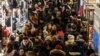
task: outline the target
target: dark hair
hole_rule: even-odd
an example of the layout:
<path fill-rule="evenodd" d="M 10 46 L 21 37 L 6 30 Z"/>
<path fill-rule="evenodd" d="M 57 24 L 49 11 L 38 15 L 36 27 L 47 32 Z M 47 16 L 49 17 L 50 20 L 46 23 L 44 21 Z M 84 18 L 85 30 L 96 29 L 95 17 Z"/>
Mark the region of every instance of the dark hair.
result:
<path fill-rule="evenodd" d="M 24 55 L 22 56 L 26 56 L 25 51 L 26 50 L 22 47 L 20 47 L 18 51 L 20 51 L 22 48 L 24 51 Z M 19 54 L 18 53 L 18 55 L 19 55 Z"/>
<path fill-rule="evenodd" d="M 28 40 L 28 37 L 26 35 L 24 38 L 23 36 L 23 40 Z"/>
<path fill-rule="evenodd" d="M 19 50 L 23 49 L 25 53 L 25 51 L 23 47 L 22 47 L 20 47 Z"/>
<path fill-rule="evenodd" d="M 15 39 L 15 38 L 12 34 L 10 37 L 11 42 L 12 41 L 16 40 Z"/>
<path fill-rule="evenodd" d="M 24 36 L 25 35 L 21 34 L 19 36 L 19 42 L 21 42 L 23 40 Z"/>
<path fill-rule="evenodd" d="M 92 53 L 96 53 L 95 52 L 93 49 L 89 49 L 87 52 L 87 54 L 88 56 Z"/>
<path fill-rule="evenodd" d="M 7 48 L 8 48 L 7 53 L 8 53 L 12 52 L 13 48 L 13 44 L 12 43 L 8 43 Z"/>

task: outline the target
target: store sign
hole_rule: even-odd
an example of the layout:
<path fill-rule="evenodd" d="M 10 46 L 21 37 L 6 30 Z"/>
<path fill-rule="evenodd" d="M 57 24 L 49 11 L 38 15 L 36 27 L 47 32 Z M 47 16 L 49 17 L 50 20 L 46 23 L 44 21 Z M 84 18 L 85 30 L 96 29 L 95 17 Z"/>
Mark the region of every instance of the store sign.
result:
<path fill-rule="evenodd" d="M 91 3 L 100 3 L 100 0 L 89 0 L 86 2 Z"/>

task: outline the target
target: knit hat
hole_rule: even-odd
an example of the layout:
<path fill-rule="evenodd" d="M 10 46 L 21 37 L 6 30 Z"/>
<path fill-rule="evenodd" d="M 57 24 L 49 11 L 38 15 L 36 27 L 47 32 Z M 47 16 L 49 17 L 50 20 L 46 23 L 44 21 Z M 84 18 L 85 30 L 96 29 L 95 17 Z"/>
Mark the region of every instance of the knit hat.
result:
<path fill-rule="evenodd" d="M 74 40 L 76 38 L 72 35 L 68 35 L 68 40 Z"/>
<path fill-rule="evenodd" d="M 68 39 L 65 43 L 66 45 L 71 44 L 75 43 L 74 42 L 75 37 L 72 35 L 68 35 Z"/>

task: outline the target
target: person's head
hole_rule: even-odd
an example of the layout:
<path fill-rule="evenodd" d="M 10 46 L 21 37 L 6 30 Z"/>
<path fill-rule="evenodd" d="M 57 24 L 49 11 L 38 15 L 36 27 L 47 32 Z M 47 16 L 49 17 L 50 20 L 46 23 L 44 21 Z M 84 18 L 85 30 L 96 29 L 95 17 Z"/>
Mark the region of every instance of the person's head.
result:
<path fill-rule="evenodd" d="M 37 54 L 36 53 L 32 51 L 28 51 L 27 54 L 27 56 L 37 56 Z"/>
<path fill-rule="evenodd" d="M 30 23 L 26 23 L 25 26 L 25 30 L 28 30 L 30 26 Z"/>
<path fill-rule="evenodd" d="M 7 53 L 11 53 L 14 48 L 12 47 L 14 47 L 12 43 L 8 43 L 6 47 Z"/>
<path fill-rule="evenodd" d="M 71 28 L 72 26 L 72 30 L 76 30 L 77 28 L 77 26 L 76 25 L 72 23 Z"/>
<path fill-rule="evenodd" d="M 35 38 L 34 41 L 34 45 L 39 45 L 40 41 L 39 39 Z"/>
<path fill-rule="evenodd" d="M 57 49 L 61 50 L 62 48 L 63 47 L 59 44 L 58 43 L 55 47 L 55 49 Z"/>
<path fill-rule="evenodd" d="M 25 56 L 25 52 L 24 48 L 19 48 L 19 56 Z"/>
<path fill-rule="evenodd" d="M 24 46 L 28 45 L 29 41 L 28 37 L 24 37 L 22 41 L 22 43 Z"/>
<path fill-rule="evenodd" d="M 56 13 L 58 11 L 58 7 L 55 7 L 54 10 Z"/>
<path fill-rule="evenodd" d="M 6 25 L 2 28 L 6 29 L 7 26 Z"/>
<path fill-rule="evenodd" d="M 76 38 L 72 35 L 68 34 L 68 40 L 74 40 Z"/>
<path fill-rule="evenodd" d="M 39 36 L 42 36 L 43 33 L 42 30 L 39 30 Z"/>
<path fill-rule="evenodd" d="M 59 11 L 56 12 L 56 17 L 61 17 L 61 12 Z"/>
<path fill-rule="evenodd" d="M 20 34 L 19 37 L 19 41 L 20 43 L 23 39 L 24 35 L 22 34 Z"/>
<path fill-rule="evenodd" d="M 10 37 L 10 41 L 14 41 L 15 39 L 15 38 L 12 34 Z"/>
<path fill-rule="evenodd" d="M 29 18 L 29 20 L 33 20 L 33 15 L 30 15 Z M 32 13 L 31 12 L 31 14 L 32 14 Z"/>
<path fill-rule="evenodd" d="M 80 33 L 78 36 L 77 34 L 76 40 L 84 38 L 83 37 Z"/>
<path fill-rule="evenodd" d="M 38 4 L 35 4 L 34 7 L 37 8 L 38 8 Z"/>
<path fill-rule="evenodd" d="M 52 24 L 50 23 L 47 24 L 47 29 L 52 29 Z"/>
<path fill-rule="evenodd" d="M 57 26 L 55 24 L 53 25 L 52 26 L 52 30 L 57 30 Z"/>
<path fill-rule="evenodd" d="M 90 56 L 95 56 L 95 51 L 93 49 L 90 49 L 87 51 L 87 55 Z"/>
<path fill-rule="evenodd" d="M 46 42 L 52 41 L 52 37 L 51 36 L 47 36 L 45 39 Z"/>
<path fill-rule="evenodd" d="M 75 37 L 72 35 L 68 35 L 68 42 L 69 44 L 73 44 L 75 40 Z"/>
<path fill-rule="evenodd" d="M 53 42 L 57 41 L 57 36 L 55 34 L 52 38 L 52 41 L 55 41 Z"/>
<path fill-rule="evenodd" d="M 90 56 L 95 56 L 95 53 L 91 53 Z"/>
<path fill-rule="evenodd" d="M 39 7 L 41 5 L 43 4 L 40 2 L 38 2 Z"/>
<path fill-rule="evenodd" d="M 37 12 L 33 12 L 32 14 L 33 18 L 32 16 L 33 20 L 38 20 L 38 14 L 37 16 L 38 13 Z"/>

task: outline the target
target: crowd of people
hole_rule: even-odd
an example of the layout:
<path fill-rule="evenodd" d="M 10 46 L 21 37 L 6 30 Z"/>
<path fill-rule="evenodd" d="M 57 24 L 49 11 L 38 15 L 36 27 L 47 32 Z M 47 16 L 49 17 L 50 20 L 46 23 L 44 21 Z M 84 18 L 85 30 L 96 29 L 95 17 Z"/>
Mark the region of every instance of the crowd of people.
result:
<path fill-rule="evenodd" d="M 77 15 L 77 10 L 75 4 L 70 4 L 66 1 L 62 0 L 48 0 L 44 1 L 42 0 L 38 1 L 38 0 L 34 2 L 34 0 L 31 0 L 27 2 L 28 4 L 28 19 L 26 19 L 26 21 L 23 27 L 22 26 L 22 31 L 14 31 L 14 33 L 13 34 L 9 33 L 9 32 L 6 28 L 6 26 L 2 29 L 1 25 L 0 28 L 2 33 L 3 31 L 3 34 L 1 33 L 3 35 L 3 39 L 7 39 L 7 41 L 1 41 L 3 42 L 2 47 L 4 55 L 5 56 L 95 56 L 95 53 L 92 44 L 91 44 L 87 42 L 86 43 L 87 35 L 88 34 L 86 28 L 87 30 L 87 24 L 83 23 L 87 20 L 81 16 Z M 6 44 L 4 43 L 7 42 Z"/>

